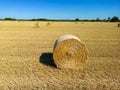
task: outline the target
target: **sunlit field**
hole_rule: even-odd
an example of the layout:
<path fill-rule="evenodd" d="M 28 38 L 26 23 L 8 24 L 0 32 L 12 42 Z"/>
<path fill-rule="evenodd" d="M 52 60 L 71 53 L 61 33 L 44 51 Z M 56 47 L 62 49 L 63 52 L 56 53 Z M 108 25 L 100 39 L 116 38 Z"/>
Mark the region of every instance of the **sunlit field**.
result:
<path fill-rule="evenodd" d="M 120 88 L 120 27 L 116 27 L 118 23 L 102 22 L 46 22 L 38 22 L 39 27 L 37 27 L 36 22 L 30 21 L 0 21 L 0 90 L 97 90 L 119 90 Z M 67 34 L 71 34 L 76 36 L 82 40 L 86 45 L 89 51 L 89 57 L 86 63 L 85 62 L 85 67 L 81 70 L 62 70 L 55 67 L 52 63 L 52 57 L 53 47 L 56 40 L 59 37 Z"/>

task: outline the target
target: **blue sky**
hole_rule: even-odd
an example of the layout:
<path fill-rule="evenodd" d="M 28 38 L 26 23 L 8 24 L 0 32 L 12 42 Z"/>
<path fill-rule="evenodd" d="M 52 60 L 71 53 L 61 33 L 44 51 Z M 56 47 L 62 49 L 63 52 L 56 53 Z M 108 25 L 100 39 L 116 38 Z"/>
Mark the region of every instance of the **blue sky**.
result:
<path fill-rule="evenodd" d="M 42 18 L 55 19 L 73 19 L 77 18 L 84 19 L 96 19 L 98 16 L 101 19 L 107 19 L 109 17 L 118 16 L 120 19 L 120 0 L 0 0 L 0 18 L 10 17 L 14 18 L 23 19 Z"/>

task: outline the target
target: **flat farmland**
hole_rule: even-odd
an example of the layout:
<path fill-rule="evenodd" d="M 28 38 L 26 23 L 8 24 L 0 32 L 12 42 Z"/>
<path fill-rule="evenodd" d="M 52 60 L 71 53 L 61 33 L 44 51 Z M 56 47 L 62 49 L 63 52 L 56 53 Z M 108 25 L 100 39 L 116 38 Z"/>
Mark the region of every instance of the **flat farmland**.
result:
<path fill-rule="evenodd" d="M 0 90 L 94 90 L 98 89 L 99 90 L 120 90 L 120 27 L 116 27 L 118 23 L 102 22 L 76 22 L 78 23 L 72 22 L 38 22 L 40 28 L 36 27 L 36 22 L 30 21 L 0 21 Z M 81 70 L 62 70 L 58 69 L 53 65 L 52 58 L 53 47 L 56 40 L 59 37 L 67 34 L 71 34 L 76 36 L 82 40 L 86 45 L 89 51 L 89 57 L 85 64 L 84 68 Z"/>

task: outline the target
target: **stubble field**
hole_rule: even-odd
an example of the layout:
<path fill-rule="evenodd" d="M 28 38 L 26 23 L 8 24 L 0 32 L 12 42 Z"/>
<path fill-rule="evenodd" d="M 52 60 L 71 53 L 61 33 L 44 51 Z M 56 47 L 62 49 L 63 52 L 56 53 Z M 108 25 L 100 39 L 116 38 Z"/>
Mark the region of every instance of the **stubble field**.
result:
<path fill-rule="evenodd" d="M 35 23 L 36 25 L 36 22 L 24 21 L 19 21 L 21 22 L 15 21 L 0 21 L 0 90 L 97 90 L 120 90 L 120 29 L 118 26 L 117 28 L 117 23 L 101 22 L 81 22 L 77 23 L 71 22 L 39 22 L 39 24 L 40 28 L 36 28 Z M 89 57 L 86 63 L 85 62 L 85 67 L 81 70 L 62 70 L 58 69 L 53 65 L 52 60 L 52 53 L 54 44 L 57 38 L 66 34 L 71 34 L 76 36 L 80 38 L 86 45 L 89 51 Z"/>

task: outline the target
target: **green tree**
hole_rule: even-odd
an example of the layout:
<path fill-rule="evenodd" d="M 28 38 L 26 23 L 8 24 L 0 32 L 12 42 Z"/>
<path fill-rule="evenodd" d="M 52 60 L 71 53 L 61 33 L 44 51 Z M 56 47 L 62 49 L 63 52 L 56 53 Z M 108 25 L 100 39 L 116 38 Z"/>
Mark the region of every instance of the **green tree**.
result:
<path fill-rule="evenodd" d="M 104 19 L 101 21 L 105 22 L 108 20 Z"/>
<path fill-rule="evenodd" d="M 79 18 L 76 18 L 75 21 L 79 21 Z"/>
<path fill-rule="evenodd" d="M 4 18 L 4 20 L 13 20 L 13 21 L 17 19 L 13 18 Z"/>
<path fill-rule="evenodd" d="M 100 19 L 98 18 L 96 18 L 96 21 L 100 21 Z"/>
<path fill-rule="evenodd" d="M 109 23 L 111 19 L 109 16 L 107 20 Z"/>
<path fill-rule="evenodd" d="M 110 21 L 113 22 L 119 22 L 119 18 L 116 16 L 113 17 L 113 19 L 112 17 Z"/>

